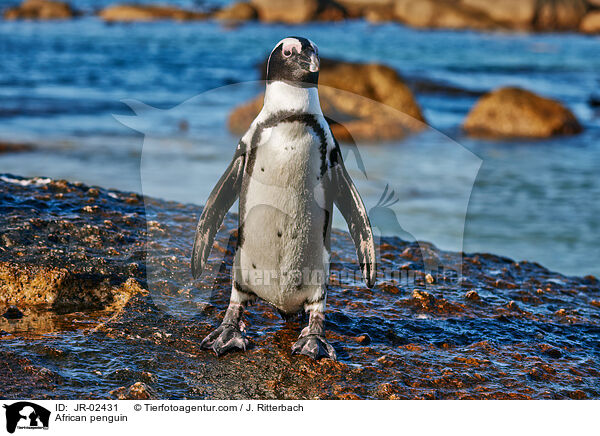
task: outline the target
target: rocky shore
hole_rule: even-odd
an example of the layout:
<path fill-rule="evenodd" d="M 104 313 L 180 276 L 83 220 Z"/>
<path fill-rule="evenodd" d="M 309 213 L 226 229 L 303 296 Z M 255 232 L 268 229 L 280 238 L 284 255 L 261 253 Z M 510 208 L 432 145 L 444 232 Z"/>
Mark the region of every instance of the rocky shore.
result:
<path fill-rule="evenodd" d="M 316 21 L 338 21 L 346 19 L 365 19 L 373 23 L 396 22 L 418 28 L 468 29 L 488 31 L 528 31 L 537 32 L 576 31 L 592 34 L 600 33 L 600 5 L 597 0 L 500 0 L 496 1 L 478 0 L 260 0 L 251 0 L 247 2 L 237 2 L 216 10 L 187 10 L 170 6 L 127 3 L 110 5 L 98 12 L 99 17 L 108 22 L 119 22 L 166 20 L 184 21 L 210 19 L 238 22 L 257 20 L 267 23 L 280 23 L 297 24 Z M 78 14 L 67 3 L 55 0 L 24 0 L 20 6 L 6 9 L 4 13 L 5 19 L 70 19 Z"/>
<path fill-rule="evenodd" d="M 286 323 L 267 304 L 259 303 L 248 310 L 247 323 L 252 347 L 245 353 L 232 353 L 219 358 L 199 348 L 200 340 L 218 323 L 228 300 L 236 218 L 228 215 L 212 251 L 213 272 L 194 282 L 189 271 L 190 246 L 201 206 L 168 202 L 66 181 L 0 175 L 0 316 L 0 397 L 6 398 L 312 398 L 335 399 L 373 398 L 388 399 L 427 398 L 600 398 L 600 353 L 597 346 L 600 335 L 600 284 L 595 277 L 567 277 L 536 264 L 485 254 L 465 254 L 461 260 L 462 278 L 430 277 L 423 270 L 423 250 L 442 259 L 457 259 L 456 253 L 443 252 L 428 244 L 417 244 L 386 237 L 380 245 L 382 267 L 410 273 L 411 280 L 382 279 L 371 291 L 352 279 L 331 284 L 328 302 L 328 335 L 340 358 L 335 362 L 290 355 L 290 348 L 302 326 L 299 319 Z M 345 232 L 335 231 L 332 237 L 332 272 L 356 269 L 354 247 Z"/>

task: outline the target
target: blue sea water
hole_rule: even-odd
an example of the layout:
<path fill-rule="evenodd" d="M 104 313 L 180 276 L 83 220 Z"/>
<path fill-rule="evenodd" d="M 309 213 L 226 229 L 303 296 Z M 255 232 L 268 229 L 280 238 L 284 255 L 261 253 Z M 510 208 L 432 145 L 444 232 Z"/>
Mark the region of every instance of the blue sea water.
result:
<path fill-rule="evenodd" d="M 577 115 L 586 130 L 580 135 L 542 140 L 494 141 L 468 138 L 459 127 L 477 98 L 473 95 L 424 92 L 416 94 L 431 129 L 400 141 L 379 145 L 358 144 L 368 179 L 358 169 L 352 153 L 347 162 L 369 209 L 377 204 L 387 184 L 400 200 L 393 207 L 401 227 L 416 238 L 428 240 L 444 248 L 488 252 L 535 261 L 565 274 L 600 274 L 600 110 L 589 101 L 600 93 L 600 38 L 575 34 L 513 34 L 415 30 L 396 24 L 373 25 L 360 21 L 293 26 L 250 23 L 231 28 L 212 21 L 187 23 L 167 22 L 107 25 L 94 16 L 59 22 L 0 22 L 0 141 L 28 141 L 40 147 L 31 153 L 0 154 L 0 173 L 63 178 L 187 202 L 202 204 L 231 157 L 238 138 L 227 131 L 226 120 L 231 109 L 260 92 L 258 65 L 278 40 L 290 34 L 307 36 L 318 44 L 322 57 L 389 64 L 409 80 L 424 79 L 478 92 L 513 84 L 562 101 Z M 124 100 L 137 100 L 154 107 L 135 118 Z M 87 11 L 111 3 L 79 0 L 72 4 Z M 397 231 L 395 221 L 378 225 L 385 234 Z M 336 213 L 335 226 L 346 226 Z M 178 2 L 191 7 L 195 2 Z"/>

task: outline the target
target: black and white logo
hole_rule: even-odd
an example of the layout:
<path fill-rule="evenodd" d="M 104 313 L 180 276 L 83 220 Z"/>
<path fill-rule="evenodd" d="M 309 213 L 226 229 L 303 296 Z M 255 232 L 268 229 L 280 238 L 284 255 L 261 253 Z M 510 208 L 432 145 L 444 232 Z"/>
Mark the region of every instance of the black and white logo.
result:
<path fill-rule="evenodd" d="M 6 428 L 9 433 L 14 433 L 16 429 L 48 429 L 49 421 L 51 412 L 43 407 L 31 402 L 22 401 L 9 405 L 4 405 L 6 416 Z"/>

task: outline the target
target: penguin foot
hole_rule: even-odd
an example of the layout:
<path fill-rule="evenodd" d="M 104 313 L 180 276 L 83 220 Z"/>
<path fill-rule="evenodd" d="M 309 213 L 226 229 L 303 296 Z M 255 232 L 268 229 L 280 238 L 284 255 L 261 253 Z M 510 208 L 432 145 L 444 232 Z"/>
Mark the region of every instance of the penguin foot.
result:
<path fill-rule="evenodd" d="M 310 357 L 316 360 L 320 358 L 328 358 L 332 360 L 336 360 L 336 352 L 332 345 L 328 343 L 323 335 L 310 334 L 305 336 L 300 337 L 296 343 L 292 347 L 292 354 L 302 354 Z"/>
<path fill-rule="evenodd" d="M 200 347 L 204 349 L 211 349 L 215 352 L 217 356 L 221 356 L 228 351 L 238 349 L 246 351 L 248 343 L 248 339 L 245 338 L 241 330 L 236 326 L 228 324 L 222 324 L 217 329 L 212 332 L 201 342 Z"/>

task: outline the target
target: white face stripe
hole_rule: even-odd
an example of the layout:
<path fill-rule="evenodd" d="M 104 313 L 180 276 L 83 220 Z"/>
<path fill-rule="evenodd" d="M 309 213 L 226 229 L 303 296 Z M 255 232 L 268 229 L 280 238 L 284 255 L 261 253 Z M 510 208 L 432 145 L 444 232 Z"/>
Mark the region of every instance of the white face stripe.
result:
<path fill-rule="evenodd" d="M 283 44 L 282 50 L 284 50 L 287 48 L 291 50 L 291 48 L 295 47 L 300 54 L 301 50 L 301 43 L 298 39 L 289 37 L 283 39 L 277 43 L 271 53 L 272 54 L 279 45 Z"/>
<path fill-rule="evenodd" d="M 279 41 L 274 47 L 269 56 L 267 63 L 267 72 L 269 69 L 269 65 L 271 57 L 273 53 L 279 46 L 283 44 L 282 51 L 284 51 L 287 49 L 291 51 L 292 48 L 296 48 L 298 53 L 301 53 L 302 46 L 301 42 L 297 39 L 292 37 L 288 37 Z M 318 48 L 315 43 L 310 40 L 308 40 L 314 52 L 318 55 Z"/>
<path fill-rule="evenodd" d="M 300 41 L 294 38 L 287 38 L 283 40 L 282 41 L 282 52 L 284 52 L 288 51 L 291 53 L 294 48 L 296 49 L 297 53 L 301 53 L 302 51 L 302 45 Z"/>

